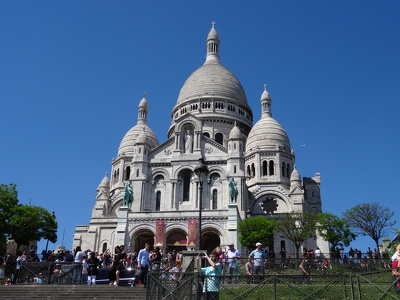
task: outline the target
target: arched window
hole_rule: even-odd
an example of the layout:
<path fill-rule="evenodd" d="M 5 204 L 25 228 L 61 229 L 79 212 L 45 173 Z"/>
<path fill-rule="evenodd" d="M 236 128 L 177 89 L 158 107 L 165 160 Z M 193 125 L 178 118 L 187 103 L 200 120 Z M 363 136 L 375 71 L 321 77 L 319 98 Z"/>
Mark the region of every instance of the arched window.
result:
<path fill-rule="evenodd" d="M 272 161 L 269 161 L 269 175 L 271 175 L 269 176 L 274 175 L 274 161 L 270 160 Z"/>
<path fill-rule="evenodd" d="M 102 251 L 103 253 L 106 252 L 107 248 L 107 243 L 103 243 Z"/>
<path fill-rule="evenodd" d="M 268 168 L 267 161 L 263 161 L 262 167 L 263 173 L 262 171 L 263 176 L 267 176 L 268 174 L 267 175 Z"/>
<path fill-rule="evenodd" d="M 183 198 L 182 196 L 183 201 L 189 201 L 190 192 L 190 188 L 191 178 L 192 177 L 190 172 L 188 171 L 184 173 L 182 178 L 183 188 Z"/>
<path fill-rule="evenodd" d="M 236 149 L 236 143 L 234 143 L 234 149 Z"/>
<path fill-rule="evenodd" d="M 130 176 L 131 169 L 130 166 L 127 166 L 125 170 L 125 180 L 129 180 Z"/>
<path fill-rule="evenodd" d="M 286 177 L 286 163 L 284 162 L 282 162 L 282 172 L 281 176 Z"/>
<path fill-rule="evenodd" d="M 223 145 L 223 135 L 222 133 L 218 133 L 216 134 L 215 135 L 215 141 L 220 144 Z"/>
<path fill-rule="evenodd" d="M 234 171 L 235 175 L 237 171 L 237 168 L 235 164 L 234 166 Z"/>
<path fill-rule="evenodd" d="M 113 178 L 113 183 L 116 183 L 117 181 L 117 173 L 118 172 L 114 171 Z"/>
<path fill-rule="evenodd" d="M 282 249 L 286 250 L 286 247 L 284 239 L 283 241 L 282 239 L 280 243 L 281 247 L 281 251 Z"/>
<path fill-rule="evenodd" d="M 212 193 L 212 209 L 214 210 L 218 208 L 218 193 L 217 189 L 214 189 Z"/>
<path fill-rule="evenodd" d="M 248 165 L 247 168 L 247 174 L 250 178 L 251 176 L 250 165 Z"/>
<path fill-rule="evenodd" d="M 251 166 L 252 177 L 255 177 L 255 166 L 253 162 Z"/>
<path fill-rule="evenodd" d="M 139 177 L 139 169 L 137 169 L 136 173 L 136 177 Z"/>
<path fill-rule="evenodd" d="M 210 138 L 210 134 L 207 132 L 203 132 L 203 135 L 209 138 Z"/>
<path fill-rule="evenodd" d="M 287 177 L 290 178 L 291 172 L 291 167 L 289 163 L 287 165 Z"/>
<path fill-rule="evenodd" d="M 161 191 L 157 191 L 156 196 L 156 205 L 155 209 L 156 211 L 160 211 L 161 199 Z"/>

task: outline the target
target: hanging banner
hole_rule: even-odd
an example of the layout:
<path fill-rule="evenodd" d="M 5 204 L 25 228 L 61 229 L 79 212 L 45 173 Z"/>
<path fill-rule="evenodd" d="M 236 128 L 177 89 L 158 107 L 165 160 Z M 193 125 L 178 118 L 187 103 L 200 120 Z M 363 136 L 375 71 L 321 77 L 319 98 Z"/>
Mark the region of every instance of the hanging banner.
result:
<path fill-rule="evenodd" d="M 195 246 L 197 243 L 197 233 L 198 219 L 189 219 L 188 222 L 188 246 Z"/>
<path fill-rule="evenodd" d="M 156 232 L 155 243 L 155 247 L 163 247 L 164 245 L 164 238 L 165 224 L 165 220 L 157 220 L 156 223 Z"/>

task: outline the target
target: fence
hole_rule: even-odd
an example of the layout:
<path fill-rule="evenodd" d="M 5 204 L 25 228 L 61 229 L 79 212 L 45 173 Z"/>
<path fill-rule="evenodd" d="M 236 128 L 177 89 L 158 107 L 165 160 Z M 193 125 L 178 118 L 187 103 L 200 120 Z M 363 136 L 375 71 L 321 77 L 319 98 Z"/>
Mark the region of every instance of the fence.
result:
<path fill-rule="evenodd" d="M 81 281 L 82 265 L 77 263 L 51 262 L 30 262 L 28 263 L 22 263 L 20 269 L 18 273 L 18 278 L 16 279 L 16 283 L 21 284 L 70 284 Z"/>
<path fill-rule="evenodd" d="M 285 299 L 355 299 L 359 300 L 394 299 L 400 298 L 393 288 L 396 283 L 392 276 L 391 269 L 380 268 L 381 263 L 377 262 L 372 266 L 370 271 L 366 271 L 361 268 L 347 268 L 352 272 L 344 274 L 343 267 L 339 268 L 335 265 L 327 272 L 323 270 L 317 270 L 317 263 L 312 268 L 311 276 L 303 276 L 299 271 L 297 259 L 280 268 L 272 268 L 272 264 L 266 264 L 265 275 L 244 275 L 242 265 L 239 260 L 237 272 L 228 275 L 225 268 L 222 276 L 214 276 L 210 278 L 216 282 L 220 290 L 218 299 L 228 300 Z M 202 291 L 204 283 L 210 276 L 203 276 L 193 270 L 195 265 L 191 265 L 185 272 L 174 272 L 172 268 L 166 267 L 160 271 L 150 272 L 148 282 L 147 299 L 151 300 L 158 299 L 173 300 L 206 299 Z"/>

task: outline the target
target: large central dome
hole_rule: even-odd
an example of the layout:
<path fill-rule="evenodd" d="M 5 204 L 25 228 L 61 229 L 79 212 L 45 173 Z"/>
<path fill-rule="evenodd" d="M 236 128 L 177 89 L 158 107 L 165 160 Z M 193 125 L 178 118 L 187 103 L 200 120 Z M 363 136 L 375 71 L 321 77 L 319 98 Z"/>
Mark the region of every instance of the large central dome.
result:
<path fill-rule="evenodd" d="M 242 85 L 233 73 L 219 63 L 219 61 L 206 61 L 206 63 L 191 74 L 182 87 L 178 98 L 177 105 L 190 100 L 205 97 L 214 97 L 220 99 L 237 101 L 240 104 L 247 106 L 247 99 Z"/>
<path fill-rule="evenodd" d="M 219 46 L 220 42 L 217 31 L 215 29 L 213 24 L 206 41 L 207 49 L 206 61 L 202 66 L 193 72 L 185 82 L 180 91 L 177 102 L 176 107 L 191 101 L 205 98 L 219 100 L 230 102 L 250 110 L 247 101 L 247 97 L 241 84 L 234 74 L 221 64 L 219 58 Z"/>

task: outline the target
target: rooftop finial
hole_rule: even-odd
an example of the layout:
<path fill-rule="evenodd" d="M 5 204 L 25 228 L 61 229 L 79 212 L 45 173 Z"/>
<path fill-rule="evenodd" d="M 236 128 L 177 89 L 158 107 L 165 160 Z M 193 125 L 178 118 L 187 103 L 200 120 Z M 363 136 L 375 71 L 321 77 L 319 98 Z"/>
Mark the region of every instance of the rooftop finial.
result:
<path fill-rule="evenodd" d="M 146 92 L 143 93 L 143 98 L 146 98 Z"/>
<path fill-rule="evenodd" d="M 211 24 L 212 24 L 212 28 L 214 28 L 215 24 L 216 24 L 215 21 L 212 21 Z"/>
<path fill-rule="evenodd" d="M 264 85 L 264 91 L 268 90 L 267 89 L 267 85 L 265 83 Z"/>

